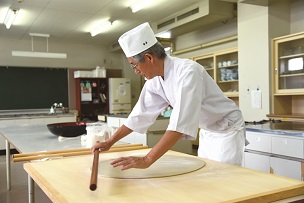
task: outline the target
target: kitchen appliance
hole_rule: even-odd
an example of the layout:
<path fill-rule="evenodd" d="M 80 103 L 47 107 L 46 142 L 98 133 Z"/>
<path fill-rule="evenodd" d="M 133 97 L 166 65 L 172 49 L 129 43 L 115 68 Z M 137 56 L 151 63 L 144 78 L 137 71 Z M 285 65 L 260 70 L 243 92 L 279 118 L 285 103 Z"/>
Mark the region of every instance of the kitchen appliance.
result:
<path fill-rule="evenodd" d="M 109 112 L 110 114 L 129 113 L 131 112 L 131 83 L 129 78 L 109 78 Z"/>

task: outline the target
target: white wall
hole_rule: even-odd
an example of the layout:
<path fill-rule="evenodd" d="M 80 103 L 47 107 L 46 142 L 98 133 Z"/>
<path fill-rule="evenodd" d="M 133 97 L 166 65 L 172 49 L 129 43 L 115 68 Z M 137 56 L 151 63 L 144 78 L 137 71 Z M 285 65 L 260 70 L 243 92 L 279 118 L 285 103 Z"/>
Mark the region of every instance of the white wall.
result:
<path fill-rule="evenodd" d="M 292 12 L 290 12 L 290 21 L 292 22 L 290 27 L 291 33 L 304 32 L 304 1 L 302 0 L 292 0 L 291 9 Z"/>
<path fill-rule="evenodd" d="M 254 121 L 266 119 L 266 114 L 270 113 L 270 90 L 269 77 L 270 49 L 269 45 L 270 43 L 268 25 L 269 27 L 268 14 L 268 7 L 259 6 L 244 4 L 238 4 L 238 37 L 239 44 L 238 48 L 239 52 L 239 104 L 245 120 L 250 121 Z M 262 109 L 257 109 L 251 107 L 251 91 L 258 89 L 262 91 Z"/>
<path fill-rule="evenodd" d="M 101 66 L 105 66 L 107 68 L 121 68 L 122 66 L 121 60 L 119 60 L 121 54 L 113 53 L 109 53 L 107 48 L 98 45 L 82 44 L 60 43 L 61 44 L 49 42 L 49 52 L 67 53 L 67 59 L 53 59 L 37 58 L 17 57 L 13 57 L 11 53 L 13 51 L 31 51 L 32 49 L 30 40 L 12 40 L 4 38 L 0 38 L 0 66 L 21 66 L 25 67 L 29 66 L 34 67 L 53 67 L 76 68 L 85 68 L 92 69 L 96 67 L 97 65 Z M 34 51 L 46 51 L 46 42 L 34 41 Z"/>
<path fill-rule="evenodd" d="M 183 35 L 179 37 L 175 40 L 175 51 L 178 51 L 195 46 L 211 42 L 233 36 L 237 36 L 237 20 L 230 20 L 227 24 L 223 24 L 221 21 L 216 24 L 211 26 L 204 26 L 199 30 Z M 228 43 L 209 47 L 190 52 L 186 52 L 175 56 L 185 58 L 190 58 L 210 53 L 235 47 L 237 47 L 237 41 L 233 41 Z"/>

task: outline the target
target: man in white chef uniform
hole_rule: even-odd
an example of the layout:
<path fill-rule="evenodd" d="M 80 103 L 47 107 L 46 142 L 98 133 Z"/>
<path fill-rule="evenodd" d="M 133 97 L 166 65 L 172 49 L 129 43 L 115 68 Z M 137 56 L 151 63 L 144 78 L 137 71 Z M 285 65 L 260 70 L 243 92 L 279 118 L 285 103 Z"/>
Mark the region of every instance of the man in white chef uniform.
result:
<path fill-rule="evenodd" d="M 200 129 L 198 155 L 200 157 L 231 164 L 241 165 L 243 157 L 245 145 L 245 133 L 244 120 L 240 111 L 234 102 L 226 97 L 221 90 L 200 64 L 188 59 L 180 59 L 166 55 L 164 49 L 157 40 L 149 24 L 144 23 L 127 32 L 120 37 L 118 41 L 134 71 L 147 79 L 141 93 L 138 101 L 124 124 L 116 131 L 114 135 L 104 142 L 95 144 L 91 151 L 98 150 L 103 151 L 107 150 L 117 141 L 134 131 L 140 133 L 145 133 L 164 109 L 171 105 L 173 109 L 167 129 L 165 133 L 159 141 L 145 157 L 122 157 L 117 159 L 112 162 L 113 167 L 122 166 L 121 170 L 125 170 L 131 168 L 147 168 L 163 155 L 180 139 L 196 139 L 198 129 Z"/>

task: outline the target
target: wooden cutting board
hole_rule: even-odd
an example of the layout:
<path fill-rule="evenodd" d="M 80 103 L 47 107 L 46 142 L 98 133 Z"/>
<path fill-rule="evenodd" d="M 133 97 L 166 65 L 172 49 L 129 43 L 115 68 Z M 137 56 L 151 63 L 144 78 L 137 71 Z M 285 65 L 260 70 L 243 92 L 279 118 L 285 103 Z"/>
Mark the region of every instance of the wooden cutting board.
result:
<path fill-rule="evenodd" d="M 86 156 L 72 157 L 43 162 L 24 163 L 24 167 L 27 172 L 53 202 L 107 202 L 111 203 L 132 202 L 159 203 L 163 202 L 168 203 L 189 202 L 193 203 L 200 202 L 206 202 L 210 203 L 215 202 L 269 202 L 295 196 L 304 194 L 304 182 L 248 169 L 241 167 L 219 163 L 203 159 L 206 165 L 198 170 L 188 173 L 174 176 L 157 178 L 131 179 L 121 179 L 98 176 L 98 188 L 94 191 L 89 190 L 90 175 L 91 173 L 90 168 L 92 164 L 93 155 L 84 155 Z M 131 153 L 126 151 L 124 152 L 116 152 L 100 155 L 100 162 L 122 156 L 127 156 Z M 195 156 L 169 151 L 166 155 L 189 157 L 193 158 Z M 148 153 L 149 149 L 137 150 L 137 152 Z M 175 167 L 179 167 L 178 163 Z"/>

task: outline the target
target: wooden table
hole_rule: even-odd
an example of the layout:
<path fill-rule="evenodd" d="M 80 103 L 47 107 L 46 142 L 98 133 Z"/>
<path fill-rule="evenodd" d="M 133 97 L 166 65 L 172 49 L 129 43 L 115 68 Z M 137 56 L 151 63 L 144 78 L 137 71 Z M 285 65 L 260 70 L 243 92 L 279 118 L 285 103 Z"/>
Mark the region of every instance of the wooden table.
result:
<path fill-rule="evenodd" d="M 206 163 L 205 167 L 193 172 L 181 175 L 161 178 L 139 179 L 117 179 L 98 176 L 98 186 L 96 191 L 89 191 L 90 172 L 93 158 L 92 154 L 83 156 L 71 157 L 43 162 L 24 163 L 24 168 L 27 172 L 53 202 L 105 202 L 114 203 L 129 202 L 160 203 L 164 202 L 168 203 L 187 202 L 206 202 L 210 203 L 215 202 L 270 202 L 304 194 L 304 182 L 261 172 L 237 166 L 220 163 L 203 159 Z M 99 162 L 121 156 L 127 156 L 130 152 L 127 151 L 123 152 L 117 152 L 100 154 Z M 166 155 L 191 156 L 190 155 L 169 151 Z M 139 153 L 147 153 L 149 149 L 138 150 Z"/>
<path fill-rule="evenodd" d="M 6 160 L 7 182 L 7 189 L 10 190 L 11 186 L 11 168 L 10 163 L 11 165 L 10 145 L 12 144 L 16 149 L 19 153 L 24 153 L 44 151 L 49 151 L 66 149 L 85 148 L 86 146 L 82 144 L 80 136 L 75 138 L 59 141 L 57 136 L 53 135 L 47 128 L 46 124 L 37 124 L 35 125 L 19 125 L 2 128 L 0 130 L 0 134 L 5 138 L 6 142 Z"/>
<path fill-rule="evenodd" d="M 81 136 L 76 137 L 72 138 L 67 138 L 59 140 L 58 136 L 54 135 L 50 132 L 45 124 L 39 124 L 31 125 L 28 124 L 24 125 L 18 125 L 6 127 L 0 129 L 0 134 L 5 138 L 6 142 L 6 168 L 7 190 L 11 190 L 11 163 L 10 144 L 14 145 L 18 152 L 23 153 L 37 152 L 46 151 L 53 151 L 57 150 L 72 149 L 86 148 L 86 144 L 81 141 Z M 29 176 L 28 180 L 29 196 L 30 201 L 34 201 L 34 183 Z M 119 142 L 116 144 L 128 144 L 123 142 Z"/>

